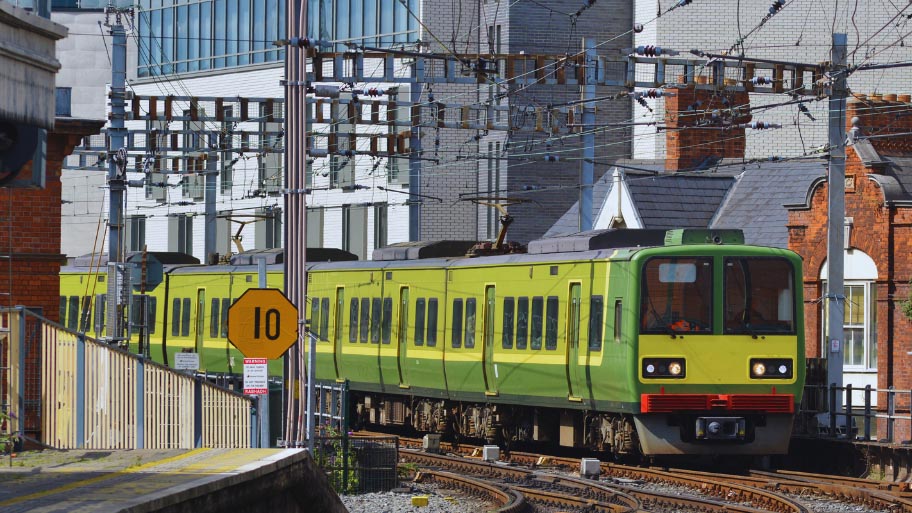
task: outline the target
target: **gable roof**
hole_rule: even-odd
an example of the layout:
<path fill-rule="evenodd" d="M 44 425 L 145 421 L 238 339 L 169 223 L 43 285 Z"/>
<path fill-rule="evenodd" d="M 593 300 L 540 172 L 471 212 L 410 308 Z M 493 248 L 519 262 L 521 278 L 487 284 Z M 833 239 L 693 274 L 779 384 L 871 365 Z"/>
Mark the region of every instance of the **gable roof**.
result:
<path fill-rule="evenodd" d="M 767 162 L 745 165 L 732 189 L 710 224 L 710 228 L 737 228 L 743 230 L 746 244 L 787 248 L 788 244 L 788 210 L 783 206 L 804 203 L 810 186 L 815 180 L 825 176 L 827 162 L 818 160 L 804 161 L 795 160 L 786 162 Z"/>
<path fill-rule="evenodd" d="M 664 164 L 653 161 L 620 160 L 617 167 L 625 169 L 626 185 L 645 229 L 702 228 L 726 229 L 733 228 L 743 230 L 747 244 L 787 248 L 788 238 L 786 205 L 804 203 L 811 184 L 825 175 L 826 163 L 821 160 L 800 160 L 784 162 L 764 162 L 721 167 L 725 171 L 692 173 L 664 173 Z M 578 232 L 579 206 L 577 201 L 543 236 L 549 237 Z M 593 186 L 593 219 L 597 218 L 613 185 L 612 173 L 605 173 Z M 912 191 L 912 171 L 909 176 Z"/>

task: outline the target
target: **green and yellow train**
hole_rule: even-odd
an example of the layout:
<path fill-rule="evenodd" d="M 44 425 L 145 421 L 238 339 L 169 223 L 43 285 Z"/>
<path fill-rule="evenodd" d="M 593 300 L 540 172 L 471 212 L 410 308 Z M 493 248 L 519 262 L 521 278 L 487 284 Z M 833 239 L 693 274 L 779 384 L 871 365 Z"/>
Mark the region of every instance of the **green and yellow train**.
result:
<path fill-rule="evenodd" d="M 739 231 L 679 230 L 609 230 L 531 242 L 528 253 L 469 258 L 446 251 L 454 245 L 413 243 L 377 250 L 372 261 L 309 263 L 306 316 L 316 343 L 317 379 L 350 381 L 352 411 L 359 423 L 408 426 L 420 431 L 509 442 L 538 440 L 594 448 L 616 454 L 768 455 L 787 452 L 793 418 L 801 396 L 805 371 L 800 257 L 790 251 L 744 245 Z M 164 285 L 165 302 L 181 300 L 180 323 L 175 320 L 173 309 L 156 320 L 156 329 L 168 333 L 168 338 L 153 337 L 153 357 L 188 347 L 200 348 L 207 370 L 224 369 L 233 350 L 212 326 L 224 326 L 224 313 L 203 315 L 213 298 L 236 300 L 256 271 L 249 266 L 187 266 L 169 270 Z M 278 285 L 280 265 L 271 266 L 271 285 Z M 173 337 L 175 323 L 190 330 Z"/>

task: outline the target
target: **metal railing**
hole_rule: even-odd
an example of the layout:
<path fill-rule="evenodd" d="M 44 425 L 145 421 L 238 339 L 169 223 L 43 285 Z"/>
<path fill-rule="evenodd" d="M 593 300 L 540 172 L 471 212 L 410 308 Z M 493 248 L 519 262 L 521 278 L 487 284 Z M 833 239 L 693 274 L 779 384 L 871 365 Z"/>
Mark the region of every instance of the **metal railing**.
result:
<path fill-rule="evenodd" d="M 116 347 L 101 343 L 82 334 L 65 328 L 18 306 L 14 309 L 0 309 L 0 326 L 7 327 L 4 355 L 9 369 L 1 376 L 0 391 L 5 391 L 5 397 L 0 404 L 5 404 L 12 417 L 11 430 L 21 435 L 30 432 L 36 435 L 37 442 L 56 448 L 125 449 L 150 448 L 245 448 L 257 445 L 254 401 L 241 394 L 212 385 L 201 378 L 177 372 Z M 26 397 L 39 396 L 36 413 L 28 413 Z M 27 340 L 33 336 L 37 336 L 39 354 L 31 354 Z M 27 425 L 33 415 L 39 422 L 33 426 Z"/>
<path fill-rule="evenodd" d="M 322 468 L 334 490 L 340 494 L 351 494 L 388 491 L 399 486 L 398 465 L 398 436 L 382 437 L 351 437 L 346 433 L 339 435 L 324 435 L 315 437 L 313 460 Z"/>
<path fill-rule="evenodd" d="M 825 438 L 845 438 L 862 441 L 876 441 L 886 443 L 909 443 L 912 438 L 912 390 L 900 390 L 892 387 L 885 389 L 878 389 L 868 385 L 862 388 L 848 384 L 844 386 L 824 385 L 806 385 L 801 406 L 796 417 L 795 434 Z"/>

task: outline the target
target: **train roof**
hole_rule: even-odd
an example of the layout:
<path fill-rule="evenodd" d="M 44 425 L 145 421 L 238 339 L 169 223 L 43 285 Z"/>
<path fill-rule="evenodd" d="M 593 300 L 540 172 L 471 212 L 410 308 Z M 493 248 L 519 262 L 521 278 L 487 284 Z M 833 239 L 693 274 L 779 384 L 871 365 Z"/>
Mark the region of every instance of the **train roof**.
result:
<path fill-rule="evenodd" d="M 181 265 L 200 265 L 200 260 L 188 254 L 177 252 L 146 252 L 147 257 L 151 257 L 156 259 L 165 267 Z M 84 255 L 78 256 L 70 260 L 65 267 L 74 268 L 84 268 L 95 267 L 100 268 L 106 266 L 109 260 L 107 253 L 91 253 Z M 142 254 L 142 252 L 128 252 L 126 258 L 128 260 Z"/>

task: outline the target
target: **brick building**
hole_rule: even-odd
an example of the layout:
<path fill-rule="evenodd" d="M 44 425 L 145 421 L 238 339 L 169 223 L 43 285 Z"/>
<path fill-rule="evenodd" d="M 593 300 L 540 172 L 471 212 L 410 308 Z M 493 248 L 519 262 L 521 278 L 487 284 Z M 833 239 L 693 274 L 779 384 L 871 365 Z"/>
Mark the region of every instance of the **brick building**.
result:
<path fill-rule="evenodd" d="M 826 158 L 753 163 L 744 159 L 744 130 L 712 130 L 713 124 L 705 121 L 706 113 L 726 99 L 726 95 L 689 87 L 667 101 L 666 160 L 620 160 L 612 173 L 598 181 L 594 189 L 595 228 L 621 227 L 666 229 L 682 227 L 741 228 L 749 244 L 786 247 L 803 256 L 806 356 L 825 359 L 824 306 L 827 247 L 827 201 Z M 847 150 L 845 220 L 844 382 L 857 390 L 869 385 L 878 389 L 912 390 L 910 319 L 903 313 L 904 302 L 910 301 L 912 273 L 912 141 L 912 118 L 909 114 L 910 95 L 858 95 L 848 103 L 846 119 L 850 145 Z M 575 231 L 578 204 L 547 232 L 548 236 Z M 881 410 L 887 406 L 885 393 L 872 398 Z M 852 403 L 857 407 L 863 404 L 863 393 L 853 392 Z M 699 100 L 705 107 L 699 115 L 689 107 Z M 907 440 L 911 433 L 896 433 L 896 439 Z M 734 124 L 737 114 L 724 123 Z M 901 400 L 897 407 L 908 408 Z"/>

